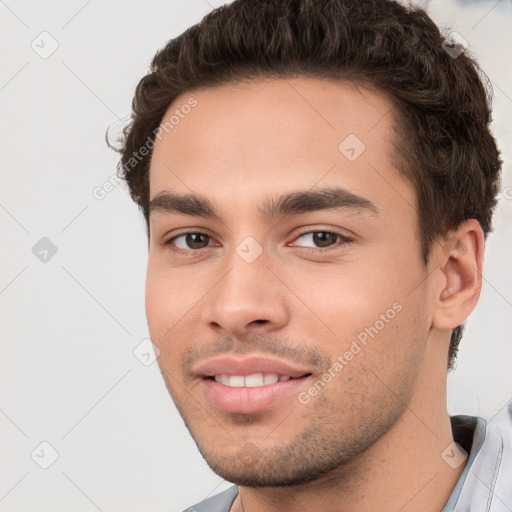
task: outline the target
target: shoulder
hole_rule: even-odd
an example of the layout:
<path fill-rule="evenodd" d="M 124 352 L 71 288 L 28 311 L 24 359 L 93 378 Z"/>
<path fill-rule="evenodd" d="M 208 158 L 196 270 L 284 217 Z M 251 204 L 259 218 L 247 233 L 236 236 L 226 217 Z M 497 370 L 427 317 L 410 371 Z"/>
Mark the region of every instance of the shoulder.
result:
<path fill-rule="evenodd" d="M 229 512 L 230 508 L 238 494 L 238 487 L 234 484 L 233 486 L 222 492 L 190 507 L 184 510 L 183 512 Z"/>
<path fill-rule="evenodd" d="M 499 512 L 512 509 L 512 401 L 495 416 L 489 419 L 478 417 L 468 461 L 468 466 L 461 477 L 461 488 L 454 510 L 485 510 L 489 512 Z"/>
<path fill-rule="evenodd" d="M 487 421 L 486 430 L 486 439 L 484 439 L 483 448 L 481 455 L 483 462 L 488 459 L 494 459 L 494 477 L 492 482 L 489 482 L 497 493 L 503 483 L 503 489 L 508 489 L 507 495 L 512 499 L 512 400 L 494 417 Z"/>

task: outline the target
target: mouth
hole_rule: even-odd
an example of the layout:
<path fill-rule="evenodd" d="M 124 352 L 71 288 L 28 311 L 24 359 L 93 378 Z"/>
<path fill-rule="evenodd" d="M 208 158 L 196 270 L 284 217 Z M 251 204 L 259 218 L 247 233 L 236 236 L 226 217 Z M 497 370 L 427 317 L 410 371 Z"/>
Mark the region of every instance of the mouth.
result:
<path fill-rule="evenodd" d="M 279 382 L 287 382 L 291 380 L 296 380 L 311 376 L 313 373 L 306 373 L 303 375 L 298 377 L 294 377 L 284 374 L 281 375 L 276 373 L 254 373 L 247 375 L 240 375 L 220 374 L 204 377 L 207 379 L 212 380 L 225 386 L 236 388 L 241 388 L 246 387 L 251 388 L 269 386 L 273 385 Z"/>
<path fill-rule="evenodd" d="M 202 390 L 209 405 L 218 410 L 230 413 L 252 413 L 277 410 L 287 407 L 300 406 L 297 396 L 311 385 L 308 381 L 312 378 L 313 374 L 309 372 L 300 375 L 292 376 L 285 374 L 261 372 L 257 372 L 244 375 L 224 373 L 212 375 L 202 376 L 201 383 Z"/>
<path fill-rule="evenodd" d="M 313 375 L 313 368 L 286 360 L 270 357 L 260 354 L 241 355 L 232 353 L 201 362 L 193 370 L 193 374 L 200 379 L 202 391 L 209 406 L 225 412 L 242 413 L 252 413 L 275 409 L 288 403 L 292 406 L 301 390 L 305 389 Z"/>

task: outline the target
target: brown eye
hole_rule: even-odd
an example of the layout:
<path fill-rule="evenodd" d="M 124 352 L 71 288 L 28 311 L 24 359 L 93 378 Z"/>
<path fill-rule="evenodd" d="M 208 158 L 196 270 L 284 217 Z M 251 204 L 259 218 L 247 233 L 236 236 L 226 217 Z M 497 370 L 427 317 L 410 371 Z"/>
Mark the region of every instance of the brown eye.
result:
<path fill-rule="evenodd" d="M 171 246 L 176 245 L 179 251 L 196 250 L 202 249 L 208 246 L 208 243 L 210 239 L 208 235 L 201 233 L 194 233 L 184 233 L 176 236 L 165 242 L 164 246 Z M 181 239 L 184 239 L 180 242 L 181 246 L 175 242 Z"/>
<path fill-rule="evenodd" d="M 347 243 L 351 240 L 340 233 L 328 231 L 309 231 L 311 232 L 306 232 L 300 235 L 297 239 L 305 238 L 307 239 L 315 245 L 302 246 L 313 250 L 317 250 L 323 248 L 328 249 L 332 246 L 336 244 L 337 240 Z"/>
<path fill-rule="evenodd" d="M 313 235 L 312 240 L 313 240 L 315 244 L 319 245 L 321 247 L 325 247 L 336 241 L 338 237 L 338 235 L 333 233 L 327 232 L 315 232 Z"/>

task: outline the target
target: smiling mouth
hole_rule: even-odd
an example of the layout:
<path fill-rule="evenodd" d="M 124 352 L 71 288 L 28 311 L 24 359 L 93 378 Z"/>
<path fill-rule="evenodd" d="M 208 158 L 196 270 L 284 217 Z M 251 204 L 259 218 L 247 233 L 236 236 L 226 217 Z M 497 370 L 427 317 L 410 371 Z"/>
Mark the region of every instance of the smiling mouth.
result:
<path fill-rule="evenodd" d="M 298 380 L 312 375 L 311 373 L 307 373 L 299 377 L 292 377 L 288 375 L 282 375 L 275 373 L 255 373 L 248 375 L 232 375 L 224 374 L 208 376 L 204 378 L 211 380 L 229 387 L 234 387 L 238 388 L 245 387 L 262 387 L 272 385 L 281 382 L 286 382 L 290 380 Z"/>

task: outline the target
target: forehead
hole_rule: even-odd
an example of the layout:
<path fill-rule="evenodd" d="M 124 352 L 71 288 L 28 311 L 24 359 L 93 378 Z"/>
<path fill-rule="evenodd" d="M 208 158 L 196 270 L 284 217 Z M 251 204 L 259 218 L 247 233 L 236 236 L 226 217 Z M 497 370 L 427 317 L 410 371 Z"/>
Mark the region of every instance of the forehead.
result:
<path fill-rule="evenodd" d="M 163 117 L 160 134 L 154 147 L 150 169 L 150 198 L 167 189 L 184 194 L 195 193 L 214 198 L 225 208 L 254 205 L 255 210 L 264 198 L 275 197 L 282 191 L 328 186 L 340 186 L 356 194 L 373 197 L 372 202 L 389 203 L 401 196 L 411 206 L 414 202 L 414 195 L 409 184 L 398 174 L 391 156 L 396 135 L 392 127 L 393 115 L 391 104 L 384 95 L 345 83 L 313 79 L 296 78 L 254 81 L 191 91 L 176 98 Z"/>

